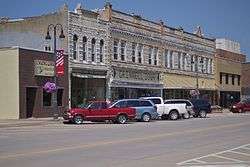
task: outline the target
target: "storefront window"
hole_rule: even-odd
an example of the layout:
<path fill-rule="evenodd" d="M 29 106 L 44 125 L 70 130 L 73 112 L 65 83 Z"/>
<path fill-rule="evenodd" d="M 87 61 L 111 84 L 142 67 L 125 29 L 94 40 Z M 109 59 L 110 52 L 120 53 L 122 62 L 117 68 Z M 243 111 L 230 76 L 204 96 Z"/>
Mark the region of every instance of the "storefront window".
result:
<path fill-rule="evenodd" d="M 52 102 L 52 93 L 47 93 L 47 92 L 43 90 L 43 106 L 51 106 Z"/>

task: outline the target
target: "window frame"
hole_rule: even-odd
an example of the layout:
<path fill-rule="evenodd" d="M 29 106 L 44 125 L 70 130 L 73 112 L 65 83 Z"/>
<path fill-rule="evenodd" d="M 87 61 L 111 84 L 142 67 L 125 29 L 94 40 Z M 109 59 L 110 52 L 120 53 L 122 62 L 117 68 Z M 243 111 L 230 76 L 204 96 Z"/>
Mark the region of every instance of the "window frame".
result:
<path fill-rule="evenodd" d="M 113 58 L 114 60 L 118 60 L 118 55 L 119 51 L 118 53 L 119 47 L 119 40 L 115 39 L 114 38 L 113 47 Z"/>

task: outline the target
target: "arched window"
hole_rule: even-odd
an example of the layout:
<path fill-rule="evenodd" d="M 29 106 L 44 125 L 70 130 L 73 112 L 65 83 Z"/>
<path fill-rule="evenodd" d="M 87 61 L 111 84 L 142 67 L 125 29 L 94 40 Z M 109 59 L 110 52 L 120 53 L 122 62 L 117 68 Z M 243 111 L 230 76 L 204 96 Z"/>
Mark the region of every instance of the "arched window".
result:
<path fill-rule="evenodd" d="M 73 59 L 76 60 L 77 58 L 77 44 L 78 38 L 76 34 L 73 36 Z"/>
<path fill-rule="evenodd" d="M 100 43 L 100 62 L 103 62 L 103 50 L 104 42 L 101 38 Z"/>
<path fill-rule="evenodd" d="M 96 40 L 93 38 L 91 41 L 91 59 L 93 63 L 95 60 L 95 44 Z"/>
<path fill-rule="evenodd" d="M 83 42 L 82 47 L 83 51 L 82 49 L 83 53 L 82 52 L 83 56 L 82 54 L 82 60 L 85 61 L 86 59 L 87 43 L 87 37 L 84 36 L 83 38 Z"/>

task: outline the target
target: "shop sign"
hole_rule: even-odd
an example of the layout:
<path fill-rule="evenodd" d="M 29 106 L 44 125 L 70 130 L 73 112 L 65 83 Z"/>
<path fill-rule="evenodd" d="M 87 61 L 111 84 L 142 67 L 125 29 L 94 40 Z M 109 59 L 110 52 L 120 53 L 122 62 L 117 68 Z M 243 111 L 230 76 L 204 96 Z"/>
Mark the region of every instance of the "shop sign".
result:
<path fill-rule="evenodd" d="M 132 71 L 122 70 L 115 70 L 115 78 L 122 79 L 136 80 L 141 81 L 155 82 L 159 82 L 159 74 L 155 74 L 150 71 L 146 72 L 142 71 L 136 71 L 130 70 Z"/>
<path fill-rule="evenodd" d="M 52 61 L 38 60 L 34 60 L 34 70 L 35 76 L 54 76 L 54 62 Z"/>

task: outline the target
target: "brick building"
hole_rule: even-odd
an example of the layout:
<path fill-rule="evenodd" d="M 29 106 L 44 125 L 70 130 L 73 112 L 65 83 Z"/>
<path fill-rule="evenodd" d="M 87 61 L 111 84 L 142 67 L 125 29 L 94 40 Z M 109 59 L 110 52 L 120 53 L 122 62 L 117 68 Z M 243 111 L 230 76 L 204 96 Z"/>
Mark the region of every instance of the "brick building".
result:
<path fill-rule="evenodd" d="M 250 98 L 250 62 L 246 62 L 242 64 L 242 80 L 241 87 L 242 85 L 241 93 L 241 97 L 244 98 Z"/>
<path fill-rule="evenodd" d="M 242 65 L 246 60 L 246 56 L 240 53 L 240 51 L 239 44 L 235 42 L 227 40 L 220 40 L 216 42 L 220 44 L 217 46 L 215 58 L 215 63 L 216 85 L 218 92 L 218 103 L 219 105 L 224 107 L 228 107 L 233 103 L 239 101 L 240 101 L 241 94 L 242 80 Z M 223 44 L 224 41 L 227 44 Z"/>
<path fill-rule="evenodd" d="M 48 52 L 28 49 L 17 47 L 9 47 L 7 48 L 0 48 L 0 76 L 1 80 L 0 85 L 0 104 L 1 108 L 0 119 L 14 119 L 34 117 L 46 117 L 53 116 L 55 111 L 53 111 L 52 102 L 52 94 L 44 91 L 43 87 L 45 83 L 49 81 L 53 82 L 54 70 L 53 54 Z M 57 82 L 58 89 L 57 92 L 57 99 L 59 114 L 63 112 L 68 105 L 68 80 L 67 57 L 65 54 L 64 58 L 65 66 L 65 73 L 63 77 L 58 77 Z"/>

